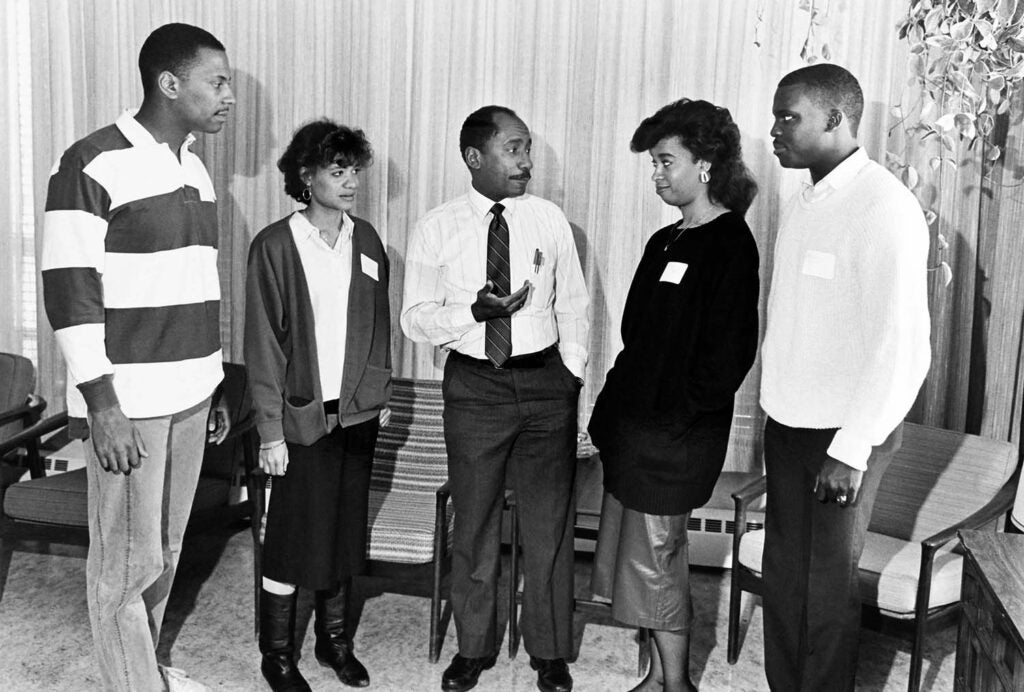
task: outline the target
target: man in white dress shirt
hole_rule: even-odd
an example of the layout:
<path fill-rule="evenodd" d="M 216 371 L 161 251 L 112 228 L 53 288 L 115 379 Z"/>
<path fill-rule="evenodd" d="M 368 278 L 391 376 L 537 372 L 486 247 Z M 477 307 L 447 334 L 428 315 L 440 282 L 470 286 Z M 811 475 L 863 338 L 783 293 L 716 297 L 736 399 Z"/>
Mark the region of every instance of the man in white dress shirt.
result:
<path fill-rule="evenodd" d="M 442 689 L 460 692 L 475 687 L 480 673 L 494 665 L 498 643 L 495 614 L 500 563 L 500 521 L 506 484 L 515 490 L 521 520 L 525 578 L 522 620 L 523 641 L 542 691 L 567 692 L 573 684 L 565 659 L 572 654 L 574 480 L 578 398 L 587 358 L 589 300 L 571 231 L 563 212 L 551 202 L 526 194 L 532 168 L 530 131 L 511 109 L 489 105 L 469 115 L 462 128 L 459 147 L 472 179 L 471 191 L 428 212 L 414 229 L 408 252 L 401 326 L 410 339 L 434 344 L 449 352 L 444 370 L 445 432 L 455 520 L 451 595 L 460 651 L 442 676 Z"/>

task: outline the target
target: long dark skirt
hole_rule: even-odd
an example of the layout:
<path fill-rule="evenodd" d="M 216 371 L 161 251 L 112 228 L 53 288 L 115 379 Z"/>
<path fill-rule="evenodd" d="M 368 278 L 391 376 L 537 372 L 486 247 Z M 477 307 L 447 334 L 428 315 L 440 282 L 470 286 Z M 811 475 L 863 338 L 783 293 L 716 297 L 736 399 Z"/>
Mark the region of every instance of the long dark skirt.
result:
<path fill-rule="evenodd" d="M 263 574 L 269 579 L 310 589 L 334 589 L 345 579 L 366 570 L 368 497 L 373 455 L 379 424 L 378 418 L 346 428 L 339 426 L 309 447 L 288 443 L 289 463 L 285 476 L 274 477 L 269 502 L 263 552 Z"/>

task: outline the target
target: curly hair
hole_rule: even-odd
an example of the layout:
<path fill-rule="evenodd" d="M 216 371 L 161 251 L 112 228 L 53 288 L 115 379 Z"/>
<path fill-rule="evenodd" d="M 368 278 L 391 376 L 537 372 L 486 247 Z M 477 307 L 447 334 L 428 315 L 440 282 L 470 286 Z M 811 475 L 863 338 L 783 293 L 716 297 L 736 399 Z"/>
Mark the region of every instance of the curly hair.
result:
<path fill-rule="evenodd" d="M 340 125 L 328 119 L 322 119 L 302 125 L 294 134 L 292 139 L 277 165 L 284 176 L 284 192 L 297 201 L 305 203 L 301 196 L 306 187 L 301 176 L 302 169 L 323 168 L 335 163 L 344 167 L 350 166 L 365 167 L 372 163 L 372 149 L 362 130 Z"/>
<path fill-rule="evenodd" d="M 734 122 L 728 109 L 716 106 L 706 101 L 683 98 L 661 108 L 653 115 L 643 120 L 635 132 L 630 143 L 631 150 L 638 153 L 649 150 L 662 140 L 671 137 L 677 137 L 683 146 L 692 153 L 696 160 L 704 160 L 710 164 L 708 190 L 709 197 L 714 201 L 742 215 L 747 211 L 758 191 L 757 185 L 743 161 L 739 129 Z"/>

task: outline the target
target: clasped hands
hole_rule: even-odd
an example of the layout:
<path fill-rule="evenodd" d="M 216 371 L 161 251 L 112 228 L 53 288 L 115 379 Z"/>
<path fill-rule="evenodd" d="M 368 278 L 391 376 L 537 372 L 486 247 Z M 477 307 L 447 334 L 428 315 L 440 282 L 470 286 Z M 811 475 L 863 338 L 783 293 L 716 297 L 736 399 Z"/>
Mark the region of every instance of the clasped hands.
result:
<path fill-rule="evenodd" d="M 859 494 L 863 477 L 863 472 L 828 456 L 823 464 L 817 475 L 813 491 L 817 499 L 823 503 L 834 501 L 842 508 L 856 504 Z"/>
<path fill-rule="evenodd" d="M 521 288 L 507 296 L 501 297 L 494 293 L 494 283 L 489 279 L 478 292 L 476 301 L 470 306 L 473 317 L 478 322 L 484 322 L 491 319 L 509 317 L 524 306 L 528 298 L 531 285 L 529 281 L 525 281 Z"/>

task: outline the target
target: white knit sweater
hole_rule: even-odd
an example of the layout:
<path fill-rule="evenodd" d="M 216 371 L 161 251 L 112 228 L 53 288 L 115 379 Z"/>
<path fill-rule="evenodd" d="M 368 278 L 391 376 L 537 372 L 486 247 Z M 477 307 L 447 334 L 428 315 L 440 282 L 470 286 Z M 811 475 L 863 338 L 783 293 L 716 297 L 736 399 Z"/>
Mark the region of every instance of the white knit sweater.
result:
<path fill-rule="evenodd" d="M 930 353 L 926 279 L 929 232 L 919 205 L 911 192 L 860 148 L 813 187 L 801 191 L 785 210 L 775 246 L 772 283 L 768 301 L 766 334 L 762 349 L 761 405 L 769 416 L 786 426 L 815 429 L 838 428 L 827 454 L 854 468 L 864 470 L 873 445 L 881 444 L 909 411 L 929 368 Z"/>

